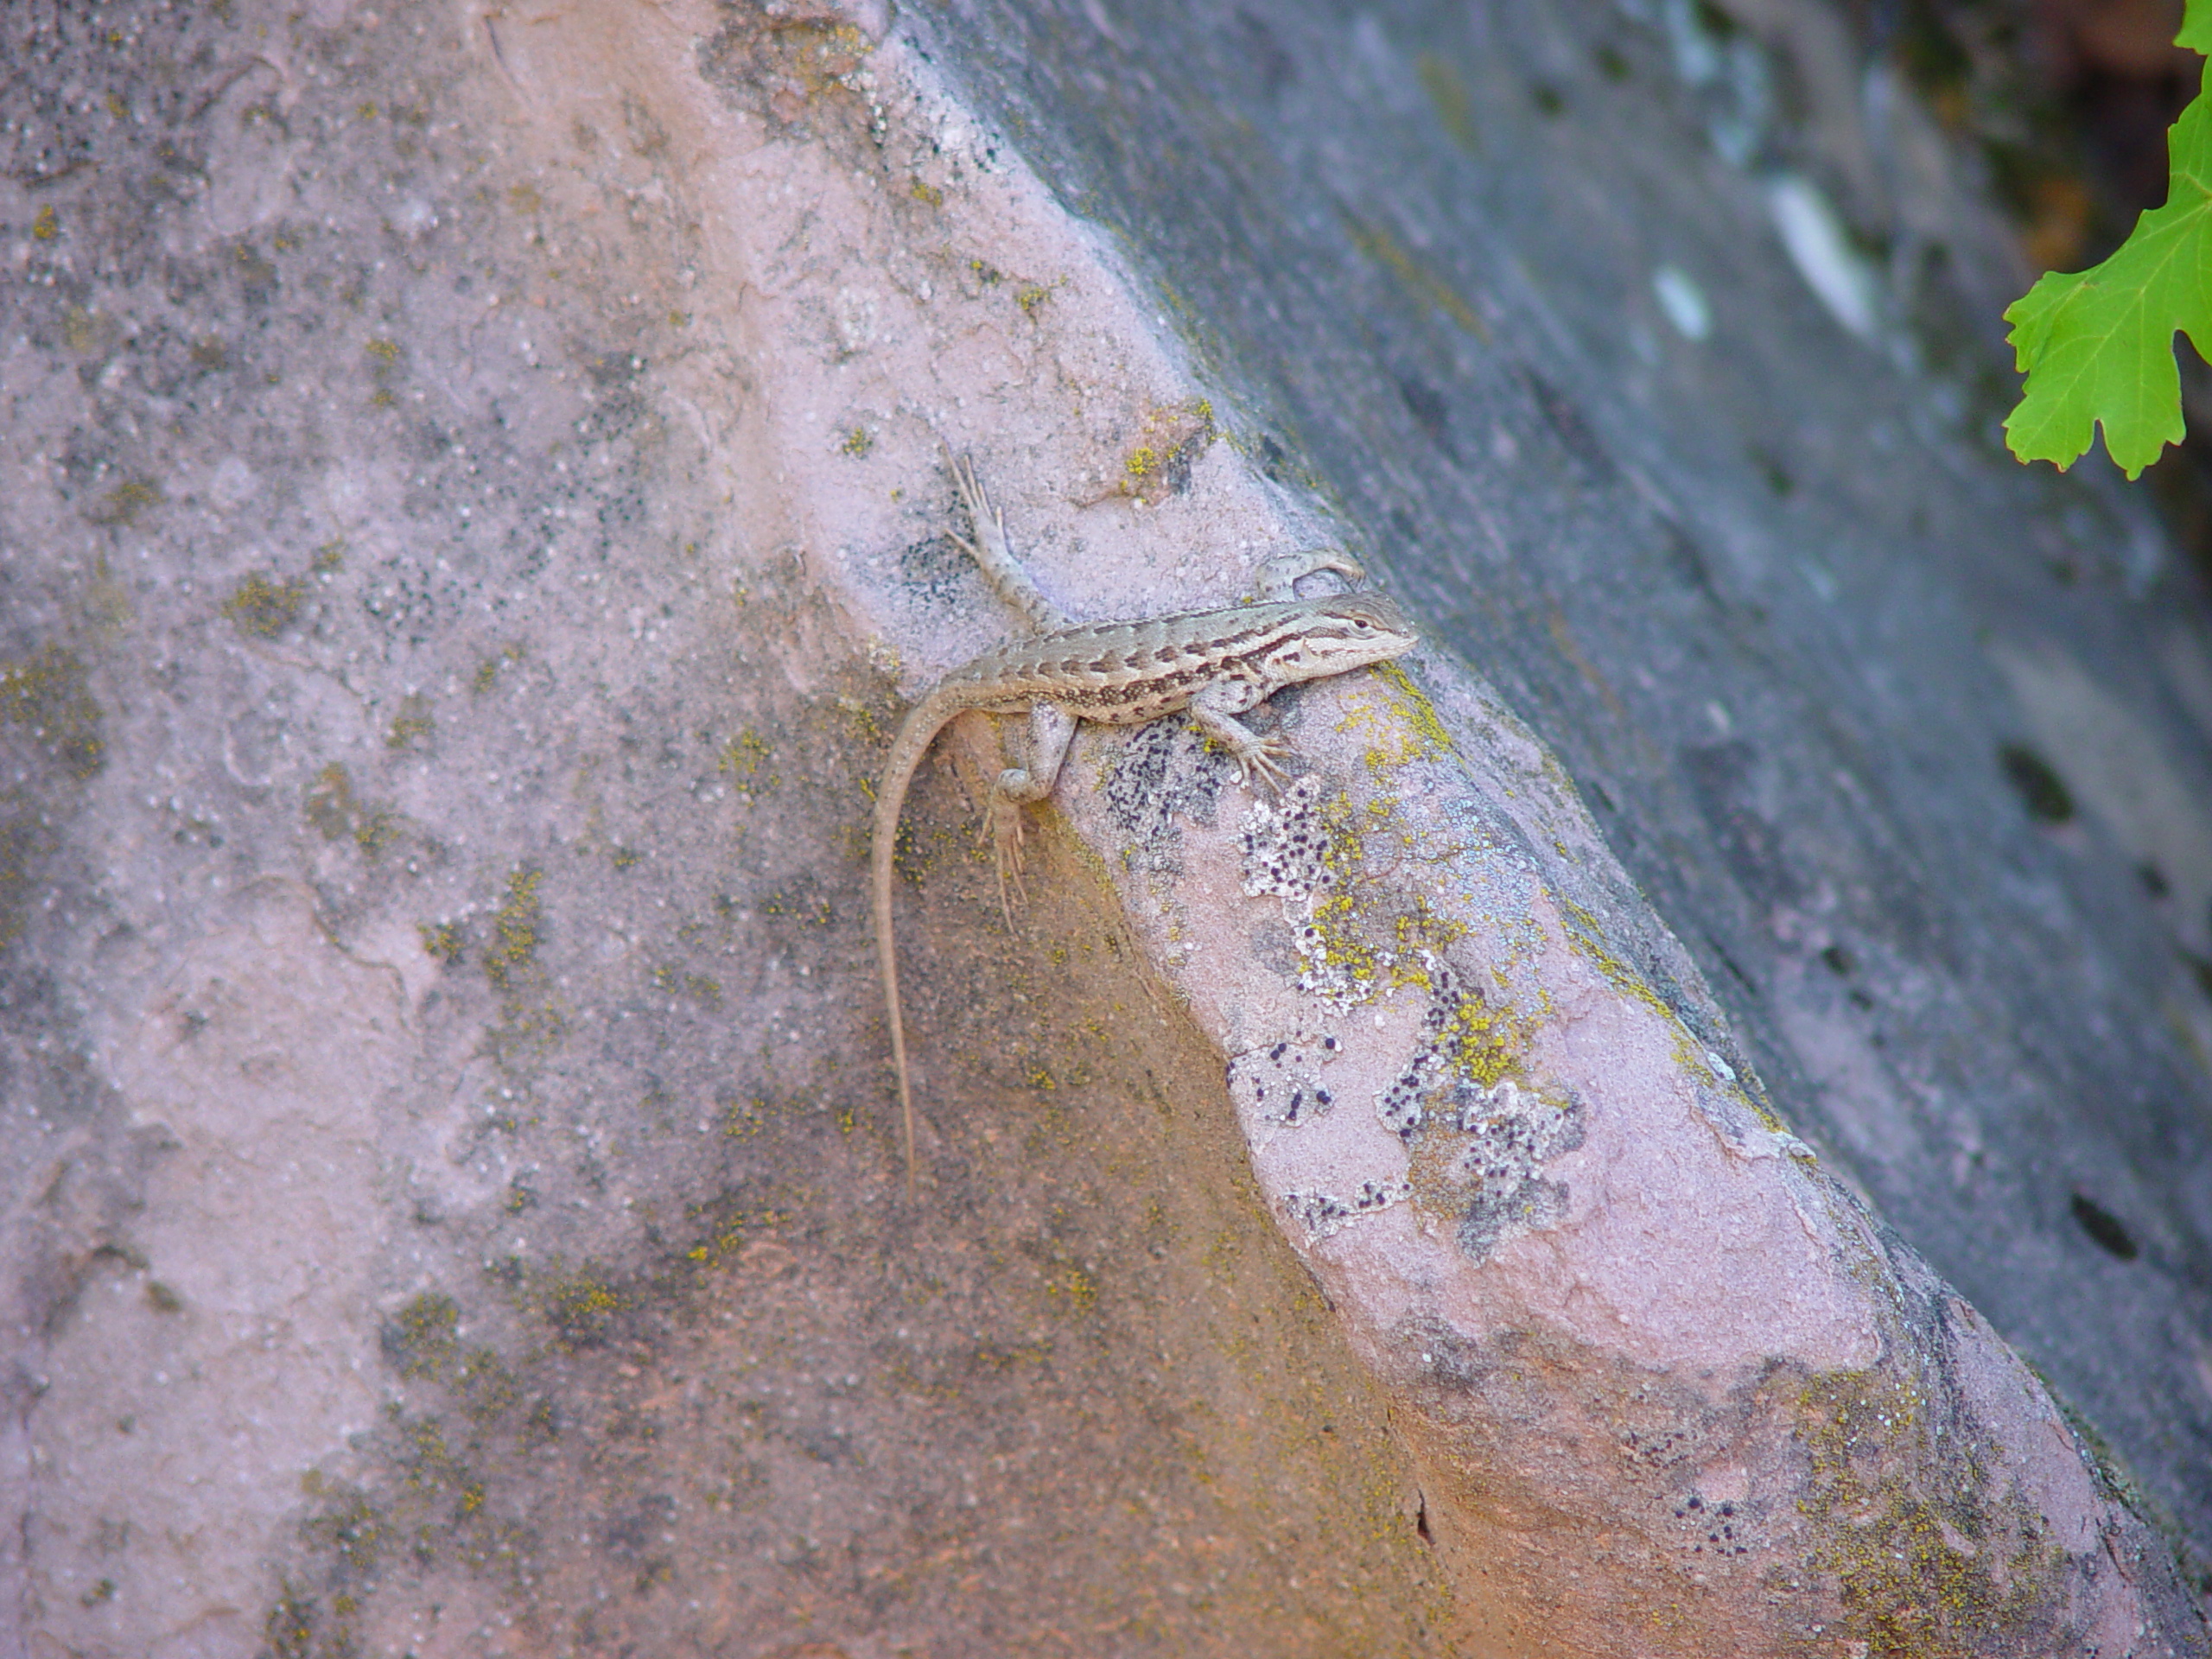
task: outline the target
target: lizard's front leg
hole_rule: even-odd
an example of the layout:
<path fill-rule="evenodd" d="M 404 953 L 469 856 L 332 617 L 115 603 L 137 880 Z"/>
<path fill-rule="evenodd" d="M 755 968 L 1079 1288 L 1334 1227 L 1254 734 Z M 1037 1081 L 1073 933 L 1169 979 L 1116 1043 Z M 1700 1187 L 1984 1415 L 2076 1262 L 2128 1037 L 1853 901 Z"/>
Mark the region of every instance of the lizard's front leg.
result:
<path fill-rule="evenodd" d="M 1055 704 L 1039 700 L 1031 705 L 1028 720 L 1028 766 L 1004 768 L 994 780 L 986 805 L 984 828 L 992 835 L 1002 911 L 1011 932 L 1011 913 L 1005 890 L 1009 870 L 1019 889 L 1021 872 L 1022 808 L 1050 796 L 1078 722 L 1076 715 Z"/>
<path fill-rule="evenodd" d="M 1311 550 L 1274 556 L 1263 562 L 1260 568 L 1260 596 L 1273 602 L 1297 599 L 1296 583 L 1306 577 L 1325 571 L 1335 573 L 1353 583 L 1364 576 L 1363 567 L 1344 554 L 1334 550 Z"/>
<path fill-rule="evenodd" d="M 1260 737 L 1236 717 L 1263 702 L 1271 688 L 1243 680 L 1224 679 L 1205 687 L 1192 701 L 1188 711 L 1207 735 L 1228 749 L 1239 768 L 1241 783 L 1249 789 L 1255 772 L 1278 789 L 1287 780 L 1287 775 L 1274 757 L 1287 752 L 1288 745 L 1281 736 Z"/>

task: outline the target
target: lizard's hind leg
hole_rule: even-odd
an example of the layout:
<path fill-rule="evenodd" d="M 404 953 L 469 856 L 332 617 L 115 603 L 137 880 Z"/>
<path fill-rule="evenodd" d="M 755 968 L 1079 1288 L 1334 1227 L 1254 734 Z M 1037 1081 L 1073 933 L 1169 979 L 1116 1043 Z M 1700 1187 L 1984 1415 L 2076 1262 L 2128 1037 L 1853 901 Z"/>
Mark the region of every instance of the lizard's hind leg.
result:
<path fill-rule="evenodd" d="M 1011 911 L 1007 897 L 1007 879 L 1011 873 L 1017 891 L 1021 891 L 1022 808 L 1046 798 L 1052 791 L 1077 724 L 1077 716 L 1049 702 L 1039 702 L 1031 706 L 1028 724 L 1029 765 L 1002 769 L 992 784 L 986 806 L 982 828 L 992 836 L 1003 914 L 1011 933 Z"/>

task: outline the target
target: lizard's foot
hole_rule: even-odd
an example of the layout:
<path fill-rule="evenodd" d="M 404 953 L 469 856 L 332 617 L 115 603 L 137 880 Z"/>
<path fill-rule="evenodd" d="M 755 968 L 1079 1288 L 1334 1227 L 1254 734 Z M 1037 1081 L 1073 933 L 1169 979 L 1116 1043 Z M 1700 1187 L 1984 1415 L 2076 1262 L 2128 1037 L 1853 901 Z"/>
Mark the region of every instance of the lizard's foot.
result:
<path fill-rule="evenodd" d="M 1304 578 L 1325 571 L 1335 573 L 1354 584 L 1364 576 L 1364 568 L 1342 552 L 1331 549 L 1278 555 L 1267 559 L 1260 567 L 1260 584 L 1262 597 L 1271 601 L 1290 601 L 1297 598 L 1296 583 Z"/>
<path fill-rule="evenodd" d="M 1002 915 L 1010 933 L 1014 931 L 1007 893 L 1008 878 L 1026 906 L 1027 901 L 1023 874 L 1022 847 L 1026 833 L 1020 806 L 995 791 L 987 802 L 977 840 L 988 836 L 991 841 Z"/>
<path fill-rule="evenodd" d="M 1290 745 L 1278 735 L 1256 739 L 1250 744 L 1232 753 L 1240 772 L 1240 783 L 1249 791 L 1253 791 L 1255 777 L 1265 783 L 1271 792 L 1279 793 L 1289 780 L 1288 774 L 1274 757 L 1288 753 Z"/>

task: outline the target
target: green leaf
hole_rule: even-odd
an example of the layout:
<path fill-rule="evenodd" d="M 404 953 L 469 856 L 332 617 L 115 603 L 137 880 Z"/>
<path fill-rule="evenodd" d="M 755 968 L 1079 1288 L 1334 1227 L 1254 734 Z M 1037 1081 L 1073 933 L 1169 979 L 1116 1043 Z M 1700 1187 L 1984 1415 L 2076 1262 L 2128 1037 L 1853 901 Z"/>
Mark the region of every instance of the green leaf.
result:
<path fill-rule="evenodd" d="M 2170 130 L 2170 189 L 2166 205 L 2143 213 L 2126 242 L 2105 262 L 2082 273 L 2047 273 L 2005 312 L 2018 370 L 2027 377 L 2020 403 L 2005 423 L 2008 446 L 2020 461 L 2047 460 L 2064 469 L 2088 448 L 2100 425 L 2111 457 L 2132 480 L 2184 433 L 2172 336 L 2185 331 L 2202 354 L 2212 359 L 2212 96 L 2201 92 Z M 2179 41 L 2196 50 L 2212 47 L 2212 0 L 2190 0 Z"/>
<path fill-rule="evenodd" d="M 2176 45 L 2202 54 L 2212 54 L 2212 4 L 2205 3 L 2205 0 L 2188 0 L 2183 23 L 2176 39 Z"/>

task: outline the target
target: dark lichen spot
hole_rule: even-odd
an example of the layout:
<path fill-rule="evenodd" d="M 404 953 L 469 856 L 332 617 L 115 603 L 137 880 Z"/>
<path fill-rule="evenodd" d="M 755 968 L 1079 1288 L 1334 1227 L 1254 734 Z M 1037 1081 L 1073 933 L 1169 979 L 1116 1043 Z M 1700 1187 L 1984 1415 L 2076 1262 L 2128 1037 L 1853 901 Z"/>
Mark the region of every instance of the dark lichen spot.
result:
<path fill-rule="evenodd" d="M 2069 821 L 2075 816 L 2075 806 L 2069 792 L 2056 772 L 2041 757 L 2023 745 L 2010 744 L 2000 747 L 1998 758 L 2005 776 L 2031 817 L 2043 823 L 2059 823 Z"/>
<path fill-rule="evenodd" d="M 1785 499 L 1794 493 L 1796 483 L 1793 476 L 1773 450 L 1762 444 L 1752 444 L 1747 450 L 1748 457 L 1772 494 L 1778 499 Z"/>
<path fill-rule="evenodd" d="M 149 1306 L 156 1312 L 166 1314 L 174 1314 L 182 1311 L 184 1305 L 182 1300 L 175 1291 L 159 1281 L 149 1281 L 145 1293 Z"/>
<path fill-rule="evenodd" d="M 1856 971 L 1857 964 L 1851 952 L 1840 944 L 1832 944 L 1821 951 L 1821 958 L 1832 972 L 1840 978 L 1848 978 Z"/>
<path fill-rule="evenodd" d="M 2072 1194 L 2069 1208 L 2075 1221 L 2092 1241 L 2120 1261 L 2133 1261 L 2139 1255 L 2139 1246 L 2119 1219 L 2082 1192 Z"/>

